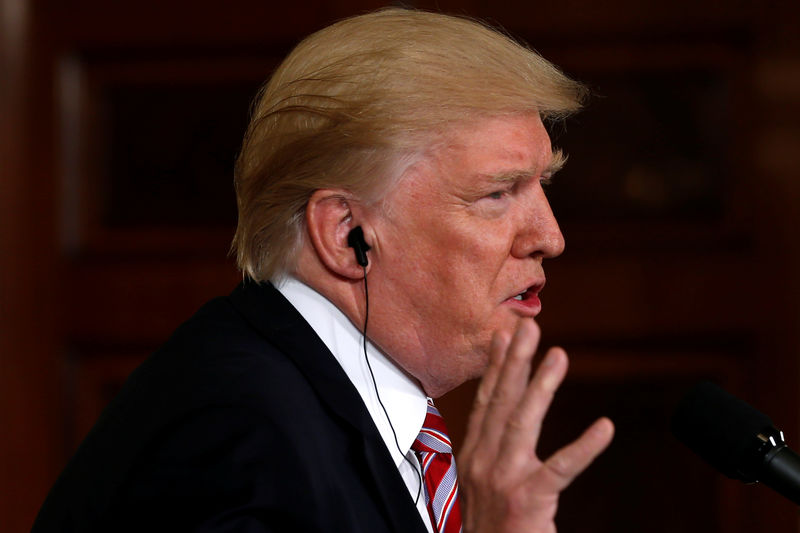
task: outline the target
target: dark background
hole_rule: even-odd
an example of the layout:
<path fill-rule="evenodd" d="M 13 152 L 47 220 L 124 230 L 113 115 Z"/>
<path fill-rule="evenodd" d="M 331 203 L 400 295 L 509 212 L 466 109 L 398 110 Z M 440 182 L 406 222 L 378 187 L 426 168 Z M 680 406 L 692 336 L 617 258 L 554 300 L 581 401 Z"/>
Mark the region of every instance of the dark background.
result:
<path fill-rule="evenodd" d="M 550 263 L 541 319 L 546 344 L 562 344 L 571 355 L 572 369 L 547 421 L 541 449 L 545 454 L 572 439 L 597 415 L 611 415 L 619 429 L 613 446 L 564 496 L 558 520 L 561 532 L 798 532 L 797 509 L 763 487 L 746 487 L 716 475 L 673 441 L 666 428 L 674 404 L 686 387 L 701 378 L 712 378 L 771 415 L 796 448 L 800 448 L 800 334 L 800 239 L 800 169 L 800 58 L 798 2 L 683 0 L 655 3 L 627 0 L 494 1 L 442 0 L 414 4 L 497 22 L 589 86 L 594 96 L 586 111 L 551 132 L 555 143 L 570 153 L 570 162 L 548 191 L 568 242 L 565 254 Z M 335 20 L 386 5 L 372 0 L 271 2 L 240 0 L 224 2 L 0 0 L 0 436 L 0 531 L 26 531 L 58 472 L 126 375 L 207 298 L 229 292 L 240 277 L 227 253 L 236 222 L 231 168 L 246 123 L 250 98 L 284 55 L 303 36 Z M 456 441 L 460 440 L 474 385 L 469 383 L 440 401 Z"/>

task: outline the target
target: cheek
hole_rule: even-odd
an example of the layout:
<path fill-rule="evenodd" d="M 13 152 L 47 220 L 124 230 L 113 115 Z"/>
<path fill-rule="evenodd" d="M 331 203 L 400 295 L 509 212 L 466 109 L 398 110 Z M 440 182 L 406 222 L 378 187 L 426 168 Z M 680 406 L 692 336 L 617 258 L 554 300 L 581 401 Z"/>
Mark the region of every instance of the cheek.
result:
<path fill-rule="evenodd" d="M 488 290 L 503 275 L 503 271 L 511 255 L 511 250 L 513 242 L 512 234 L 507 224 L 494 224 L 490 227 L 484 226 L 450 237 L 448 247 L 453 257 L 458 258 L 454 263 L 453 268 L 458 270 L 465 283 L 475 286 L 475 290 Z"/>
<path fill-rule="evenodd" d="M 474 329 L 472 333 L 466 331 L 461 334 L 472 336 L 486 327 L 496 309 L 500 299 L 509 288 L 507 268 L 510 255 L 511 241 L 504 230 L 489 230 L 485 228 L 450 232 L 437 242 L 436 248 L 421 263 L 405 265 L 410 269 L 414 269 L 419 277 L 420 285 L 428 293 L 422 297 L 432 297 L 446 303 L 451 316 L 449 320 L 460 323 L 456 329 Z"/>
<path fill-rule="evenodd" d="M 405 301 L 418 312 L 430 316 L 431 311 L 425 306 L 442 305 L 450 317 L 436 316 L 435 323 L 461 322 L 459 330 L 467 323 L 472 327 L 483 327 L 497 304 L 498 292 L 508 290 L 507 283 L 503 283 L 504 269 L 509 258 L 513 239 L 513 222 L 509 218 L 491 221 L 461 214 L 433 210 L 424 205 L 414 211 L 414 216 L 393 220 L 381 229 L 383 240 L 382 261 L 387 279 L 393 287 L 394 297 Z"/>

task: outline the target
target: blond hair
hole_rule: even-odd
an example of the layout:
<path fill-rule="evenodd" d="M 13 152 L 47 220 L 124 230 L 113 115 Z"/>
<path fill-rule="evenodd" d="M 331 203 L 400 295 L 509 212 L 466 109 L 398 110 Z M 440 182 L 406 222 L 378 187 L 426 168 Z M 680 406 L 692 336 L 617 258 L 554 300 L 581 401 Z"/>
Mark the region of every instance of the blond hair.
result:
<path fill-rule="evenodd" d="M 535 112 L 545 119 L 560 118 L 579 109 L 586 90 L 534 52 L 501 33 L 473 20 L 422 11 L 390 8 L 338 22 L 306 38 L 287 57 L 260 92 L 253 105 L 252 116 L 236 166 L 235 179 L 239 218 L 232 247 L 243 274 L 257 281 L 272 279 L 291 271 L 303 237 L 305 204 L 315 190 L 334 187 L 345 189 L 366 203 L 378 201 L 416 154 L 420 154 L 439 136 L 459 123 L 481 117 Z"/>

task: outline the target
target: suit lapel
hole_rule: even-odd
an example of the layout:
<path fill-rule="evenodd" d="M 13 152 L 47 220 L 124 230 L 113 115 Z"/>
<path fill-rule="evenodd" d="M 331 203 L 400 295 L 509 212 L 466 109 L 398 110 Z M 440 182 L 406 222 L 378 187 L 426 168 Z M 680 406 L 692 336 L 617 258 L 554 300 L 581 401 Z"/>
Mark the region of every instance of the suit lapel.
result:
<path fill-rule="evenodd" d="M 398 472 L 397 468 L 391 458 L 387 459 L 387 452 L 383 441 L 376 443 L 373 437 L 372 442 L 366 442 L 367 438 L 365 436 L 365 458 L 376 479 L 378 491 L 395 528 L 398 533 L 405 533 L 414 532 L 427 533 L 427 530 L 422 522 L 418 511 L 408 495 L 408 489 Z M 400 491 L 405 495 L 403 497 L 399 496 Z M 380 439 L 376 429 L 376 437 Z"/>
<path fill-rule="evenodd" d="M 322 400 L 334 414 L 349 425 L 363 437 L 364 457 L 373 475 L 373 480 L 384 504 L 385 509 L 398 533 L 426 532 L 416 509 L 408 496 L 408 491 L 383 441 L 355 387 L 322 341 L 294 307 L 270 284 L 260 284 L 248 281 L 239 285 L 230 296 L 235 307 L 247 321 L 296 364 Z"/>

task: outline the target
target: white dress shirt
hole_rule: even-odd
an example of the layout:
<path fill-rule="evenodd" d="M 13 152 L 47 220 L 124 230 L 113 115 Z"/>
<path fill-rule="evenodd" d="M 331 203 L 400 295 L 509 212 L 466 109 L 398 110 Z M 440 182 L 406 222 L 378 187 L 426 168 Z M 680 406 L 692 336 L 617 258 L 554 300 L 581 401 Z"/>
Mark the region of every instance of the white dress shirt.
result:
<path fill-rule="evenodd" d="M 389 451 L 429 532 L 434 533 L 428 511 L 425 504 L 424 489 L 421 485 L 419 463 L 411 447 L 423 424 L 427 411 L 427 397 L 418 383 L 397 366 L 371 342 L 367 341 L 367 352 L 374 375 L 374 384 L 364 356 L 362 332 L 330 301 L 308 286 L 292 277 L 287 277 L 278 282 L 273 282 L 286 299 L 295 307 L 329 349 L 357 390 Z M 380 399 L 386 409 L 386 414 L 378 401 L 376 386 L 380 394 Z M 397 438 L 396 443 L 393 428 Z"/>

